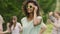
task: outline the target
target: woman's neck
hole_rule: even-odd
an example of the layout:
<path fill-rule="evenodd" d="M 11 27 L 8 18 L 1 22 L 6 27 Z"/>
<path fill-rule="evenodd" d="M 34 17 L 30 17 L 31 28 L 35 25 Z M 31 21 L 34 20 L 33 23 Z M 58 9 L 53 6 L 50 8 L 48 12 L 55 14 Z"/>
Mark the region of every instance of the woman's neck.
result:
<path fill-rule="evenodd" d="M 29 14 L 28 21 L 30 21 L 34 18 L 33 14 Z"/>
<path fill-rule="evenodd" d="M 30 13 L 28 17 L 29 18 L 30 18 L 34 17 L 32 13 Z"/>

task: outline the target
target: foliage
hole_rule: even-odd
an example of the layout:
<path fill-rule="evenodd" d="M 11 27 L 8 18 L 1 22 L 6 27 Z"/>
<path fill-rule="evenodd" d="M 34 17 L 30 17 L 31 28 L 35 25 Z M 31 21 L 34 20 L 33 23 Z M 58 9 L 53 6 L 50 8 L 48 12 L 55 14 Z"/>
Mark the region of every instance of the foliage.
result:
<path fill-rule="evenodd" d="M 21 19 L 24 15 L 23 15 L 21 7 L 22 5 L 23 0 L 0 0 L 0 13 L 3 17 L 5 21 L 6 22 L 2 25 L 5 26 L 3 27 L 5 31 L 6 27 L 5 28 L 6 24 L 6 23 L 10 21 L 10 18 L 14 15 L 15 17 L 15 14 L 18 18 L 19 23 Z"/>
<path fill-rule="evenodd" d="M 4 31 L 6 28 L 5 27 L 7 22 L 9 22 L 11 17 L 14 15 L 16 15 L 18 18 L 19 23 L 21 20 L 21 18 L 25 17 L 24 16 L 22 12 L 22 9 L 21 9 L 23 1 L 26 1 L 24 0 L 0 0 L 0 13 L 3 17 L 5 21 L 4 25 L 3 23 L 4 27 Z M 40 6 L 41 10 L 42 9 L 44 14 L 43 15 L 43 19 L 45 23 L 47 19 L 47 16 L 48 12 L 53 11 L 54 11 L 56 3 L 56 0 L 38 0 L 38 2 Z"/>
<path fill-rule="evenodd" d="M 56 0 L 38 0 L 40 6 L 43 11 L 44 15 L 43 13 L 43 19 L 44 23 L 47 23 L 48 14 L 50 11 L 54 11 L 56 7 Z"/>

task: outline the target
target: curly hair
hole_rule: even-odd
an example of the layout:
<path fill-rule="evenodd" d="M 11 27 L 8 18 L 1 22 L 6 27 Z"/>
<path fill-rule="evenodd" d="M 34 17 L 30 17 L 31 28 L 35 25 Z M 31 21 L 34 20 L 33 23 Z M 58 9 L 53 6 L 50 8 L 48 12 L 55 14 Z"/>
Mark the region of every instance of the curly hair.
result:
<path fill-rule="evenodd" d="M 36 11 L 37 16 L 40 16 L 39 8 L 40 10 L 39 5 L 37 2 L 38 1 L 29 0 L 27 1 L 25 1 L 22 7 L 22 9 L 27 17 L 29 16 L 29 13 L 27 11 L 26 5 L 28 5 L 28 3 L 33 3 L 34 5 L 38 7 L 37 12 Z"/>

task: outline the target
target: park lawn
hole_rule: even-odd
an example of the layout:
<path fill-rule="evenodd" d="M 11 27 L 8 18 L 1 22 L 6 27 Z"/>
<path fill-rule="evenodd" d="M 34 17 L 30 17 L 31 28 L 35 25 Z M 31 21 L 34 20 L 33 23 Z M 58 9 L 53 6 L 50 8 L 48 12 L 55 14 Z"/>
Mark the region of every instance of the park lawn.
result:
<path fill-rule="evenodd" d="M 52 24 L 46 24 L 47 26 L 47 28 L 45 32 L 43 33 L 46 34 L 51 34 L 52 32 L 52 26 L 53 28 Z"/>

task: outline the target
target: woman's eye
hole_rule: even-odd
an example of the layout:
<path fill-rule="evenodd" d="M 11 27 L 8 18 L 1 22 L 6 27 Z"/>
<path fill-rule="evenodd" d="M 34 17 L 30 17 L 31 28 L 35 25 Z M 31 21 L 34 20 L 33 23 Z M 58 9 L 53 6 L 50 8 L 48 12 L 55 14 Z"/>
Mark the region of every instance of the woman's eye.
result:
<path fill-rule="evenodd" d="M 32 8 L 32 6 L 29 7 Z"/>

